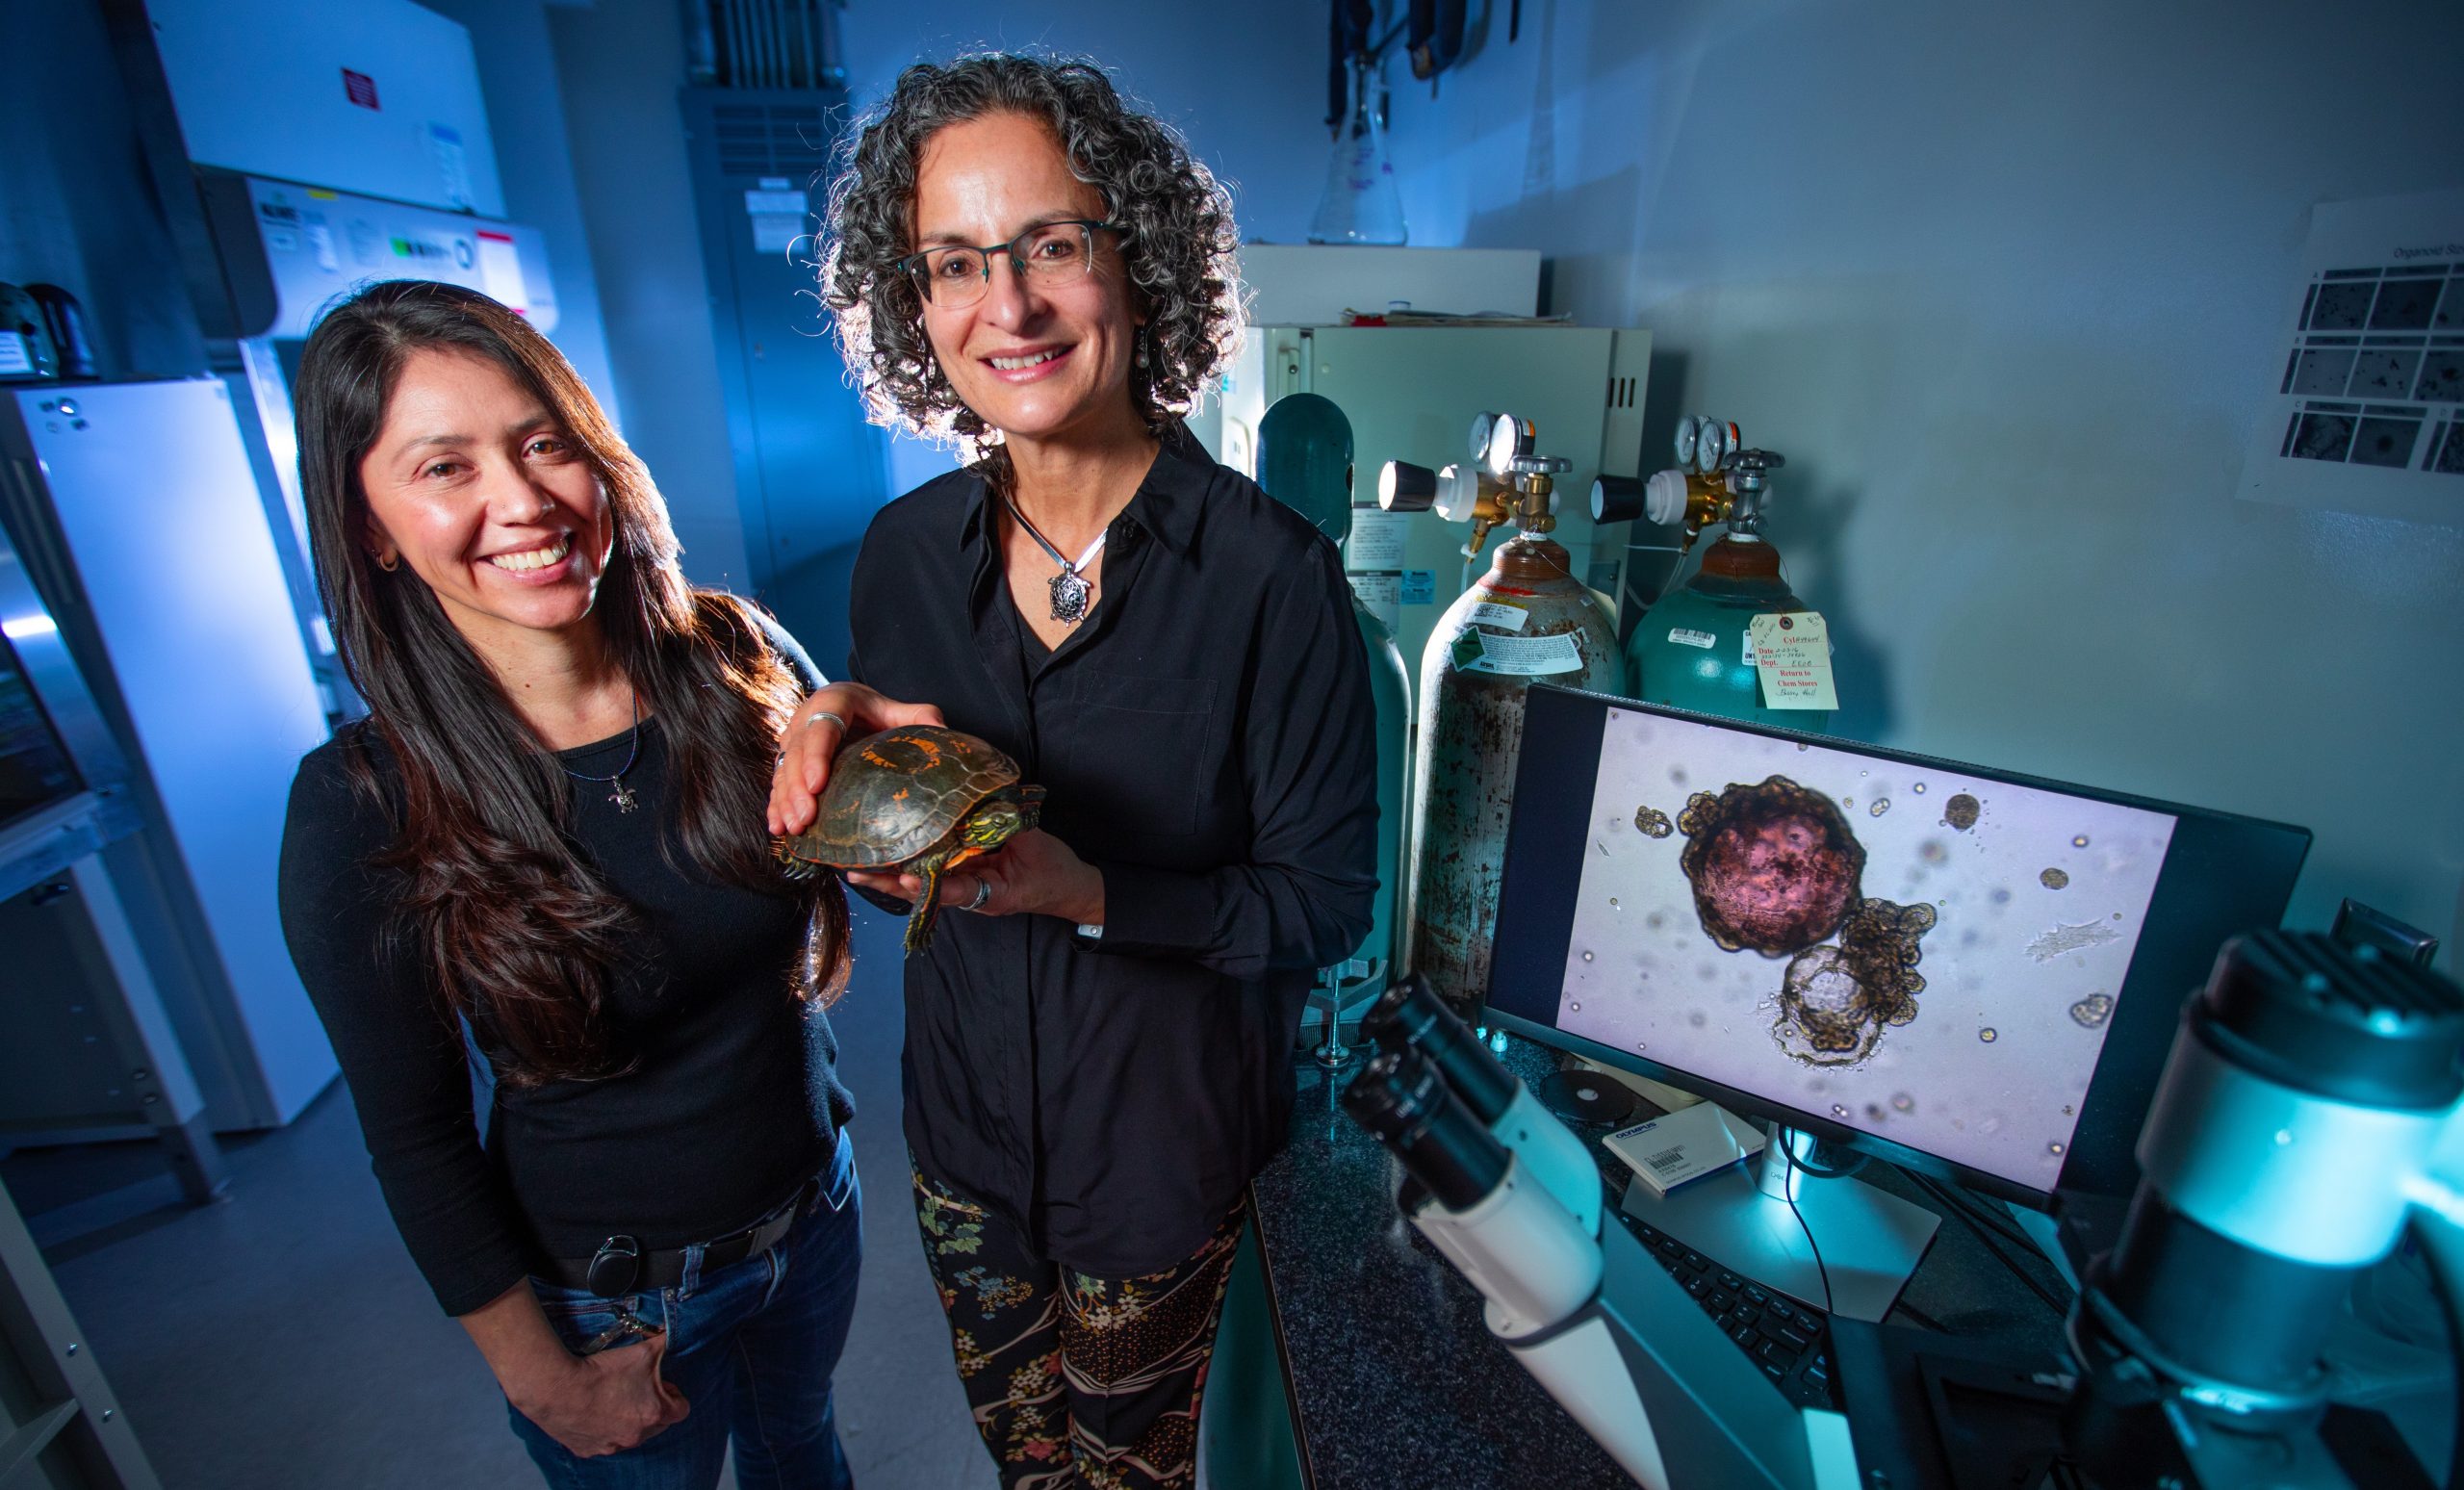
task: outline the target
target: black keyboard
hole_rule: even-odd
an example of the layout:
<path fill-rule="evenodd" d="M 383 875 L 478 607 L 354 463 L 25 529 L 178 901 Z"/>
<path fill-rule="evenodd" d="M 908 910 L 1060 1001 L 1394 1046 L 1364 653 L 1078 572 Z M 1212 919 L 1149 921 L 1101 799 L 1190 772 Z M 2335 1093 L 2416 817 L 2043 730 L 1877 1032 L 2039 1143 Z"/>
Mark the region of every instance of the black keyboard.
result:
<path fill-rule="evenodd" d="M 1820 1309 L 1747 1279 L 1620 1208 L 1611 1209 L 1724 1331 L 1798 1407 L 1835 1408 L 1826 1315 Z"/>

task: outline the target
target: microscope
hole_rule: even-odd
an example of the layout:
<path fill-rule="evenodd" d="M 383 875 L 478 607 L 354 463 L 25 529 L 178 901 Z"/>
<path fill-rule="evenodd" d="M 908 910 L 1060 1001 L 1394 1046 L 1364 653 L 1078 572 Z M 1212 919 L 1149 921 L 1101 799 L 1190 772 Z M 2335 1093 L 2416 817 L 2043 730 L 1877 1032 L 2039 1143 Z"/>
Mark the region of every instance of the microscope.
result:
<path fill-rule="evenodd" d="M 1400 1163 L 1399 1204 L 1418 1230 L 1483 1294 L 1490 1330 L 1638 1483 L 1651 1488 L 1859 1485 L 1867 1490 L 2364 1490 L 2429 1483 L 2378 1413 L 2328 1402 L 2321 1357 L 2329 1326 L 2353 1281 L 2413 1231 L 2429 1259 L 2453 1340 L 2464 1330 L 2464 989 L 2425 968 L 2318 934 L 2264 931 L 2226 943 L 2205 987 L 2190 999 L 2136 1150 L 2143 1177 L 2113 1246 L 2088 1262 L 2059 1361 L 1917 1331 L 1833 1320 L 1846 1416 L 1793 1407 L 1619 1224 L 1604 1225 L 1600 1174 L 1586 1150 L 1415 977 L 1390 988 L 1365 1024 L 1381 1051 L 1343 1095 L 1344 1105 Z M 2447 1483 L 2464 1487 L 2464 1432 Z"/>

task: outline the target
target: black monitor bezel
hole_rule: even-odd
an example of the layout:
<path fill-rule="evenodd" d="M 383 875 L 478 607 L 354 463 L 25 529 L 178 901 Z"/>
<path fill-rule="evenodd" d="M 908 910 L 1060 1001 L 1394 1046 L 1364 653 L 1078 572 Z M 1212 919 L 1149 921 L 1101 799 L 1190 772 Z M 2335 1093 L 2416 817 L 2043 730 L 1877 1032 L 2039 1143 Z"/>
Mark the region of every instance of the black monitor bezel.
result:
<path fill-rule="evenodd" d="M 2135 1143 L 2187 997 L 2202 985 L 2218 949 L 2229 937 L 2279 924 L 2312 838 L 2306 828 L 1847 740 L 1537 682 L 1529 691 L 1503 861 L 1487 1002 L 1487 1022 L 1558 1048 L 1702 1095 L 1742 1115 L 1772 1118 L 1835 1144 L 2039 1209 L 2050 1209 L 2052 1194 L 1660 1063 L 1563 1031 L 1552 1023 L 1558 1003 L 1607 709 L 1614 708 L 1863 755 L 1899 764 L 2165 813 L 2177 824 L 2148 905 L 2146 925 L 2174 924 L 2176 937 L 2140 939 L 2125 977 L 2056 1189 L 2126 1197 L 2137 1185 Z M 1524 1014 L 1544 972 L 1527 949 L 1553 944 L 1557 954 L 1546 970 L 1551 1021 Z M 1580 793 L 1551 794 L 1546 783 L 1583 783 Z M 2244 893 L 2217 901 L 2218 886 L 2240 886 Z"/>

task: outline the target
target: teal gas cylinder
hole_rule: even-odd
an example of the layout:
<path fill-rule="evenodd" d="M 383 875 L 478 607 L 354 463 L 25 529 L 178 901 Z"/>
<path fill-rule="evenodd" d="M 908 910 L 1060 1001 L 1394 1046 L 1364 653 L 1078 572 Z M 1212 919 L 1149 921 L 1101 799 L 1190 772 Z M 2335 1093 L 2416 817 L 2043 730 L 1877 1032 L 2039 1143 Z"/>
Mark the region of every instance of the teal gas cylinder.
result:
<path fill-rule="evenodd" d="M 1809 610 L 1781 578 L 1779 555 L 1770 544 L 1751 534 L 1732 532 L 1709 547 L 1696 575 L 1663 596 L 1642 614 L 1625 646 L 1627 693 L 1640 701 L 1782 728 L 1822 732 L 1830 724 L 1829 710 L 1773 709 L 1764 706 L 1747 631 L 1753 615 Z"/>
<path fill-rule="evenodd" d="M 1394 963 L 1405 852 L 1411 717 L 1408 674 L 1393 634 L 1354 595 L 1351 604 L 1360 641 L 1367 655 L 1375 718 L 1379 824 L 1377 868 L 1379 886 L 1373 927 L 1349 963 L 1336 972 L 1345 1015 L 1384 990 Z M 1341 546 L 1350 527 L 1353 446 L 1349 423 L 1337 404 L 1320 396 L 1303 393 L 1285 396 L 1266 411 L 1257 427 L 1256 451 L 1259 483 L 1267 493 L 1296 509 Z"/>

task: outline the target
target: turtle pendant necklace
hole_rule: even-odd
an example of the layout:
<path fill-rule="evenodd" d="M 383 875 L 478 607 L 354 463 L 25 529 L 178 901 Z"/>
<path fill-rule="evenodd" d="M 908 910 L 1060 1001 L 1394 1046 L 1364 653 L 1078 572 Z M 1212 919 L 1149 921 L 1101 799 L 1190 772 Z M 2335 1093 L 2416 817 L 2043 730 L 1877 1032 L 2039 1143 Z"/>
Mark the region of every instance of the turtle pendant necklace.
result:
<path fill-rule="evenodd" d="M 1091 587 L 1080 572 L 1093 561 L 1104 546 L 1108 531 L 1099 534 L 1073 563 L 1028 521 L 1013 500 L 1005 495 L 1004 501 L 1016 523 L 1061 568 L 1049 580 L 1051 619 L 1074 627 L 1087 615 Z"/>
<path fill-rule="evenodd" d="M 564 768 L 567 775 L 579 782 L 610 784 L 612 789 L 607 800 L 615 806 L 620 813 L 630 813 L 637 808 L 639 800 L 623 780 L 637 761 L 640 742 L 639 730 L 641 719 L 639 692 L 636 688 L 633 692 L 633 723 L 630 747 L 624 765 L 610 776 L 590 776 Z"/>

